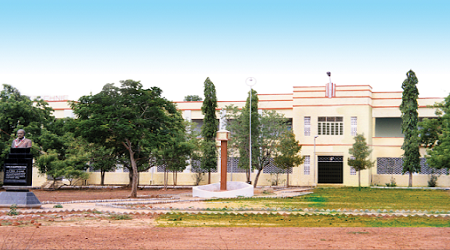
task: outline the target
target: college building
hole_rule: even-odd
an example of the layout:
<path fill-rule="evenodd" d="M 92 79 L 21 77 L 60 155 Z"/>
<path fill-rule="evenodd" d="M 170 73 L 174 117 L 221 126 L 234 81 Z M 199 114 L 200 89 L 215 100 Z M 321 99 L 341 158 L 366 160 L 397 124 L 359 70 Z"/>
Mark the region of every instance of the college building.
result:
<path fill-rule="evenodd" d="M 375 163 L 373 168 L 361 171 L 361 186 L 377 185 L 384 186 L 394 180 L 398 186 L 408 186 L 408 174 L 402 175 L 402 151 L 403 136 L 401 130 L 401 113 L 399 107 L 402 100 L 402 92 L 375 92 L 370 85 L 336 85 L 331 83 L 321 86 L 294 86 L 292 93 L 278 94 L 259 94 L 259 110 L 274 110 L 285 115 L 291 122 L 291 128 L 302 147 L 301 155 L 305 156 L 304 164 L 290 170 L 289 185 L 294 186 L 334 185 L 349 186 L 358 186 L 358 173 L 347 164 L 349 150 L 352 146 L 355 134 L 363 134 L 372 152 L 370 157 Z M 439 175 L 437 182 L 438 186 L 450 186 L 450 178 L 446 170 L 433 171 L 426 164 L 424 157 L 421 161 L 422 167 L 421 172 L 413 174 L 413 186 L 426 186 L 432 173 Z M 197 123 L 200 127 L 204 121 L 201 111 L 202 101 L 176 102 L 185 119 Z M 271 165 L 264 170 L 258 181 L 258 186 L 285 185 L 286 175 Z M 162 185 L 164 168 L 160 167 L 153 167 L 149 171 L 140 173 L 139 185 Z M 438 102 L 443 102 L 444 98 L 419 98 L 419 118 L 436 117 L 434 108 L 428 107 Z M 237 167 L 238 157 L 228 157 L 228 180 L 239 181 L 246 181 L 245 172 Z M 55 111 L 56 118 L 74 117 L 66 101 L 61 99 L 47 101 Z M 114 172 L 106 173 L 105 184 L 110 185 L 128 184 L 128 174 L 120 168 Z M 198 178 L 189 165 L 183 173 L 178 173 L 177 185 L 194 185 Z M 217 118 L 222 116 L 226 106 L 231 105 L 241 107 L 245 106 L 245 99 L 241 101 L 218 101 Z M 35 170 L 32 186 L 41 186 L 47 179 Z M 93 172 L 85 184 L 100 184 L 100 173 Z M 220 176 L 220 166 L 212 175 L 212 183 L 219 182 Z M 420 152 L 423 157 L 427 150 L 421 147 Z M 206 184 L 206 175 L 199 184 Z M 252 179 L 256 176 L 256 171 L 251 175 Z M 168 179 L 171 185 L 172 178 Z"/>

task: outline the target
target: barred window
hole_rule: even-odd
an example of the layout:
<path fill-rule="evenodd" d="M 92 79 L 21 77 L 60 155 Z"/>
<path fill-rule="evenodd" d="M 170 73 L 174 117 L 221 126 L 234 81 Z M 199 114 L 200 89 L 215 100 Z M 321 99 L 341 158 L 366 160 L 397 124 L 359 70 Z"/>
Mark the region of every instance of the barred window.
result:
<path fill-rule="evenodd" d="M 310 136 L 311 122 L 311 118 L 312 117 L 306 116 L 304 118 L 304 136 Z"/>
<path fill-rule="evenodd" d="M 308 155 L 309 156 L 305 156 L 304 161 L 304 175 L 310 175 L 310 156 Z"/>
<path fill-rule="evenodd" d="M 351 134 L 352 136 L 356 136 L 357 134 L 357 117 L 353 116 L 355 117 L 351 117 Z"/>
<path fill-rule="evenodd" d="M 343 135 L 343 117 L 318 117 L 318 135 Z"/>

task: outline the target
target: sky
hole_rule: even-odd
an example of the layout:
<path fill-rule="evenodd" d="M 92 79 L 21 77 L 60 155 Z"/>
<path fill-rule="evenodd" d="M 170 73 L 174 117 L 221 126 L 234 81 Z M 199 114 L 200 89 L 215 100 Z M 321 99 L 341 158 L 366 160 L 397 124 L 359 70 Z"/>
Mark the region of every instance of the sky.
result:
<path fill-rule="evenodd" d="M 245 82 L 248 77 L 254 77 L 258 83 L 253 87 L 259 94 L 292 93 L 294 86 L 324 86 L 329 80 L 326 72 L 330 71 L 332 81 L 338 85 L 371 85 L 374 91 L 399 91 L 408 71 L 413 69 L 419 80 L 418 86 L 420 97 L 446 97 L 450 91 L 450 14 L 450 1 L 424 0 L 376 0 L 237 0 L 43 0 L 0 0 L 0 83 L 14 86 L 23 94 L 31 96 L 67 96 L 71 100 L 77 100 L 80 96 L 98 93 L 107 82 L 120 86 L 120 80 L 132 79 L 141 81 L 145 88 L 156 86 L 163 90 L 163 96 L 172 101 L 182 101 L 186 95 L 203 95 L 203 83 L 208 76 L 215 85 L 218 101 L 232 101 L 245 100 L 249 89 Z"/>

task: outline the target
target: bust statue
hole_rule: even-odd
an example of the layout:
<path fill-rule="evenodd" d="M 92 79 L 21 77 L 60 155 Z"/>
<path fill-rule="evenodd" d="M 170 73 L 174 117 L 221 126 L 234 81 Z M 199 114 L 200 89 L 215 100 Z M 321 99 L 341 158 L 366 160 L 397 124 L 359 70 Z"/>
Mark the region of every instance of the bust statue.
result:
<path fill-rule="evenodd" d="M 17 139 L 15 139 L 12 143 L 11 147 L 14 148 L 31 148 L 32 144 L 32 142 L 30 139 L 26 139 L 25 136 L 25 132 L 23 129 L 19 129 L 17 132 Z"/>

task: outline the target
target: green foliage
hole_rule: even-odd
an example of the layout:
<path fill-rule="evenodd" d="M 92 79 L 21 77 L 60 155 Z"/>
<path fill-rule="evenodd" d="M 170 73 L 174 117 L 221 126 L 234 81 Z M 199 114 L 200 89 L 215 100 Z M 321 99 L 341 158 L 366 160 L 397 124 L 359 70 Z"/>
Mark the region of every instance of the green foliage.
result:
<path fill-rule="evenodd" d="M 208 183 L 211 183 L 211 178 L 210 174 L 213 169 L 217 168 L 217 152 L 215 144 L 216 135 L 218 128 L 219 123 L 216 116 L 217 101 L 215 85 L 210 81 L 209 76 L 204 83 L 204 93 L 205 99 L 202 106 L 202 113 L 204 116 L 203 125 L 201 129 L 201 133 L 203 138 L 203 142 L 201 146 L 202 155 L 201 160 L 201 168 L 208 172 Z"/>
<path fill-rule="evenodd" d="M 57 204 L 52 207 L 54 208 L 63 208 L 63 205 L 59 204 Z"/>
<path fill-rule="evenodd" d="M 239 168 L 247 170 L 247 182 L 250 182 L 250 171 L 257 169 L 261 169 L 258 159 L 261 160 L 260 155 L 261 153 L 258 140 L 260 138 L 261 128 L 261 118 L 258 112 L 258 99 L 257 92 L 252 89 L 249 93 L 249 97 L 247 98 L 245 106 L 240 110 L 235 106 L 232 105 L 227 107 L 227 118 L 228 120 L 227 129 L 230 130 L 232 139 L 230 145 L 235 154 L 239 154 L 240 157 L 238 165 Z M 250 114 L 251 116 L 251 139 L 252 165 L 250 169 L 250 139 L 249 135 L 250 131 Z M 251 108 L 250 105 L 250 97 L 251 99 Z"/>
<path fill-rule="evenodd" d="M 420 131 L 420 135 L 424 144 L 429 148 L 427 151 L 427 164 L 431 167 L 437 169 L 445 169 L 450 170 L 450 100 L 450 95 L 445 98 L 444 102 L 438 103 L 433 106 L 436 110 L 437 119 L 425 119 L 419 124 L 421 127 Z"/>
<path fill-rule="evenodd" d="M 116 165 L 118 162 L 118 153 L 114 147 L 110 148 L 100 144 L 89 144 L 91 150 L 90 153 L 90 163 L 94 170 L 100 170 L 101 178 L 101 185 L 104 186 L 105 177 L 105 173 L 112 171 L 116 169 Z"/>
<path fill-rule="evenodd" d="M 389 187 L 396 187 L 397 186 L 395 178 L 391 177 L 390 182 L 389 183 L 385 183 L 386 186 Z"/>
<path fill-rule="evenodd" d="M 139 160 L 147 165 L 150 160 L 154 158 L 154 152 L 171 139 L 174 135 L 174 131 L 183 126 L 183 120 L 180 113 L 174 104 L 161 96 L 162 90 L 156 87 L 145 89 L 139 81 L 127 80 L 121 82 L 121 87 L 115 87 L 114 84 L 106 84 L 99 94 L 80 97 L 79 102 L 73 102 L 71 105 L 74 112 L 78 117 L 78 122 L 75 131 L 76 135 L 80 135 L 90 143 L 102 144 L 110 148 L 114 147 L 126 158 L 131 166 L 131 197 L 137 197 L 138 173 L 138 164 Z"/>
<path fill-rule="evenodd" d="M 352 148 L 349 149 L 349 154 L 353 155 L 352 156 L 352 157 L 348 159 L 348 165 L 353 167 L 357 172 L 358 170 L 358 176 L 359 190 L 361 186 L 360 175 L 360 171 L 363 170 L 370 168 L 374 165 L 374 162 L 371 162 L 368 158 L 373 150 L 369 150 L 369 146 L 367 145 L 366 140 L 363 134 L 359 134 L 354 137 L 355 142 L 352 147 Z"/>
<path fill-rule="evenodd" d="M 188 95 L 184 97 L 184 101 L 202 101 L 202 98 L 200 96 L 196 95 Z"/>
<path fill-rule="evenodd" d="M 14 216 L 19 214 L 19 212 L 17 210 L 17 206 L 16 204 L 12 204 L 10 207 L 9 213 L 8 211 L 7 214 L 9 216 Z"/>
<path fill-rule="evenodd" d="M 281 137 L 278 145 L 279 151 L 274 160 L 275 164 L 278 168 L 284 169 L 287 173 L 287 177 L 286 186 L 289 186 L 289 169 L 296 167 L 303 163 L 304 159 L 304 155 L 303 157 L 299 155 L 302 147 L 296 139 L 295 141 L 295 134 L 290 131 L 284 133 Z"/>
<path fill-rule="evenodd" d="M 18 129 L 25 129 L 26 133 L 26 137 L 34 142 L 41 136 L 42 130 L 55 120 L 52 115 L 53 109 L 47 105 L 49 104 L 39 97 L 33 100 L 28 97 L 23 95 L 15 88 L 7 84 L 3 84 L 3 89 L 0 93 L 0 166 L 2 166 L 11 146 L 12 141 L 15 139 L 15 135 Z M 32 154 L 37 155 L 37 146 L 33 145 Z"/>
<path fill-rule="evenodd" d="M 132 217 L 130 215 L 124 214 L 113 214 L 109 216 L 109 219 L 114 220 L 132 220 Z"/>
<path fill-rule="evenodd" d="M 429 181 L 428 179 L 428 187 L 436 187 L 437 185 L 438 175 L 433 174 L 430 177 Z"/>
<path fill-rule="evenodd" d="M 172 131 L 173 136 L 161 144 L 157 152 L 157 161 L 158 165 L 165 167 L 165 171 L 164 186 L 167 187 L 167 171 L 170 171 L 174 173 L 174 185 L 176 185 L 176 173 L 181 172 L 185 169 L 188 164 L 189 159 L 195 146 L 189 139 L 185 130 L 186 126 L 184 126 Z"/>
<path fill-rule="evenodd" d="M 403 158 L 403 173 L 409 172 L 410 177 L 409 182 L 409 186 L 412 187 L 412 174 L 415 173 L 420 172 L 420 160 L 418 128 L 418 103 L 417 101 L 419 94 L 417 87 L 418 80 L 414 72 L 411 70 L 407 73 L 407 77 L 402 84 L 403 93 L 402 96 L 402 102 L 400 106 L 400 110 L 402 115 L 402 132 L 404 135 L 404 141 L 402 147 L 404 151 Z"/>
<path fill-rule="evenodd" d="M 86 144 L 84 140 L 80 138 L 75 138 L 72 133 L 68 132 L 63 135 L 64 136 L 59 137 L 54 134 L 45 131 L 44 136 L 45 139 L 40 140 L 43 142 L 49 138 L 52 138 L 62 144 L 57 151 L 48 145 L 52 143 L 44 143 L 40 151 L 40 155 L 36 160 L 36 165 L 41 173 L 45 173 L 53 178 L 53 188 L 57 179 L 64 176 L 71 180 L 71 184 L 74 179 L 87 179 L 89 174 L 84 172 L 88 168 L 89 152 L 87 152 Z"/>

